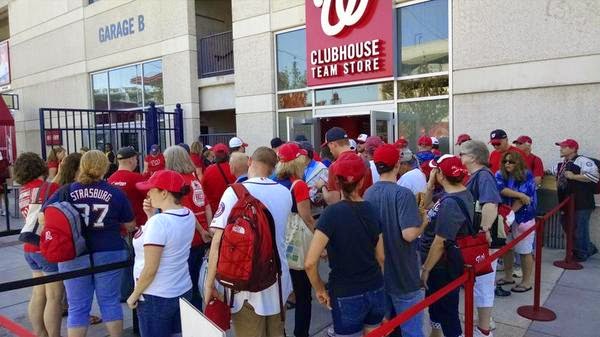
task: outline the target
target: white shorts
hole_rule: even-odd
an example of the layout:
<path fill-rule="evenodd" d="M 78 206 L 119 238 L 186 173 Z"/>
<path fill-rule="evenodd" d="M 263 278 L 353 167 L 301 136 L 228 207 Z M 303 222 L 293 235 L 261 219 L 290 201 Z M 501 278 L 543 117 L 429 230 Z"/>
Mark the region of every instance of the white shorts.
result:
<path fill-rule="evenodd" d="M 525 237 L 522 241 L 518 243 L 514 246 L 513 250 L 516 254 L 525 255 L 533 253 L 533 247 L 535 236 L 535 231 Z M 507 237 L 507 244 L 512 241 L 525 231 L 535 225 L 535 219 L 534 219 L 527 222 L 520 224 L 512 226 L 511 233 Z"/>
<path fill-rule="evenodd" d="M 474 302 L 476 308 L 489 308 L 494 306 L 495 288 L 497 261 L 496 259 L 491 263 L 493 272 L 480 276 L 476 277 L 474 288 Z M 490 250 L 490 254 L 496 251 L 495 248 L 494 250 Z"/>

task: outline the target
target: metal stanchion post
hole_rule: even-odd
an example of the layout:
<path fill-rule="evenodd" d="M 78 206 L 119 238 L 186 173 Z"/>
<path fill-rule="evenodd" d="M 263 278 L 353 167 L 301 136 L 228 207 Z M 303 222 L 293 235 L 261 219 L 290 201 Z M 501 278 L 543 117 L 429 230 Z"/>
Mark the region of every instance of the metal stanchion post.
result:
<path fill-rule="evenodd" d="M 465 303 L 465 337 L 473 337 L 474 327 L 474 292 L 475 274 L 475 270 L 473 266 L 466 266 L 465 270 L 467 274 L 467 280 L 464 285 Z"/>
<path fill-rule="evenodd" d="M 567 205 L 566 226 L 566 251 L 564 260 L 554 261 L 554 266 L 565 269 L 570 270 L 578 270 L 583 269 L 583 266 L 575 260 L 573 254 L 574 234 L 576 226 L 575 215 L 575 202 L 574 195 L 571 195 L 569 201 Z"/>
<path fill-rule="evenodd" d="M 543 237 L 544 229 L 544 220 L 537 219 L 536 223 L 535 258 L 534 294 L 534 302 L 533 306 L 522 306 L 517 309 L 517 313 L 521 316 L 528 319 L 538 321 L 552 321 L 556 319 L 556 314 L 551 310 L 540 306 L 541 288 L 541 272 L 542 250 L 542 242 L 541 238 Z"/>
<path fill-rule="evenodd" d="M 4 195 L 5 217 L 6 227 L 6 231 L 10 233 L 10 216 L 9 203 L 8 190 L 8 186 L 6 182 L 3 183 Z"/>

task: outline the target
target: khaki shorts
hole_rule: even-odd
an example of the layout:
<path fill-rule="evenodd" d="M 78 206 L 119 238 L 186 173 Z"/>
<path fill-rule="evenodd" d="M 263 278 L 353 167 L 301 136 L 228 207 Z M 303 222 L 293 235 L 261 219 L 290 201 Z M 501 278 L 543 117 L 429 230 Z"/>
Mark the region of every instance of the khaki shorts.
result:
<path fill-rule="evenodd" d="M 232 315 L 233 328 L 236 337 L 284 337 L 284 322 L 281 321 L 281 317 L 279 314 L 268 316 L 260 316 L 256 314 L 254 308 L 246 300 L 240 311 Z"/>

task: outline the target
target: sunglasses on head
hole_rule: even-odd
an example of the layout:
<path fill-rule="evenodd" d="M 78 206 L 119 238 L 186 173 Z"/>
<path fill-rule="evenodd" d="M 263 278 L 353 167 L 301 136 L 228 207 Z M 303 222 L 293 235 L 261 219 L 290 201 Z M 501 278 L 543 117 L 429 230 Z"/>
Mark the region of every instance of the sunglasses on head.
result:
<path fill-rule="evenodd" d="M 503 160 L 502 163 L 505 164 L 516 164 L 516 162 L 512 160 Z"/>

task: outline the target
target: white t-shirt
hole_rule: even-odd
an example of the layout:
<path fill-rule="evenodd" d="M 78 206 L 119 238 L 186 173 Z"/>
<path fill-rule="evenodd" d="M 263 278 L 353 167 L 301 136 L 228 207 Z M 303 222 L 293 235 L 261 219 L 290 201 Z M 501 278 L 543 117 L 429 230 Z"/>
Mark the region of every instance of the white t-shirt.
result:
<path fill-rule="evenodd" d="M 287 246 L 285 240 L 285 234 L 288 216 L 291 210 L 292 204 L 291 193 L 287 188 L 267 178 L 252 178 L 242 183 L 248 190 L 250 194 L 262 202 L 272 214 L 275 225 L 275 234 L 277 247 L 282 267 L 281 288 L 283 303 L 287 300 L 292 288 L 290 275 L 286 257 Z M 253 307 L 257 315 L 264 316 L 270 316 L 280 313 L 279 294 L 279 288 L 277 282 L 261 292 L 252 292 L 242 291 L 234 295 L 234 303 L 231 312 L 236 313 L 241 310 L 243 303 L 247 300 Z M 227 220 L 232 209 L 238 199 L 231 187 L 226 189 L 222 197 L 218 208 L 210 226 L 215 228 L 224 229 L 227 224 Z"/>
<path fill-rule="evenodd" d="M 149 245 L 162 246 L 163 250 L 157 272 L 154 279 L 143 293 L 166 298 L 174 298 L 182 295 L 192 288 L 192 284 L 188 268 L 188 258 L 192 240 L 194 235 L 196 218 L 190 210 L 186 208 L 174 210 L 170 210 L 153 216 L 135 233 L 133 244 L 135 252 L 134 275 L 136 283 L 144 267 L 144 246 Z"/>
<path fill-rule="evenodd" d="M 397 183 L 400 186 L 410 189 L 413 193 L 415 195 L 420 192 L 426 192 L 427 185 L 426 176 L 418 167 L 414 169 L 407 172 L 401 176 Z"/>
<path fill-rule="evenodd" d="M 380 181 L 380 176 L 375 165 L 373 160 L 371 160 L 370 162 L 369 160 L 370 168 L 370 169 L 372 173 L 372 180 L 373 184 L 379 181 Z"/>

